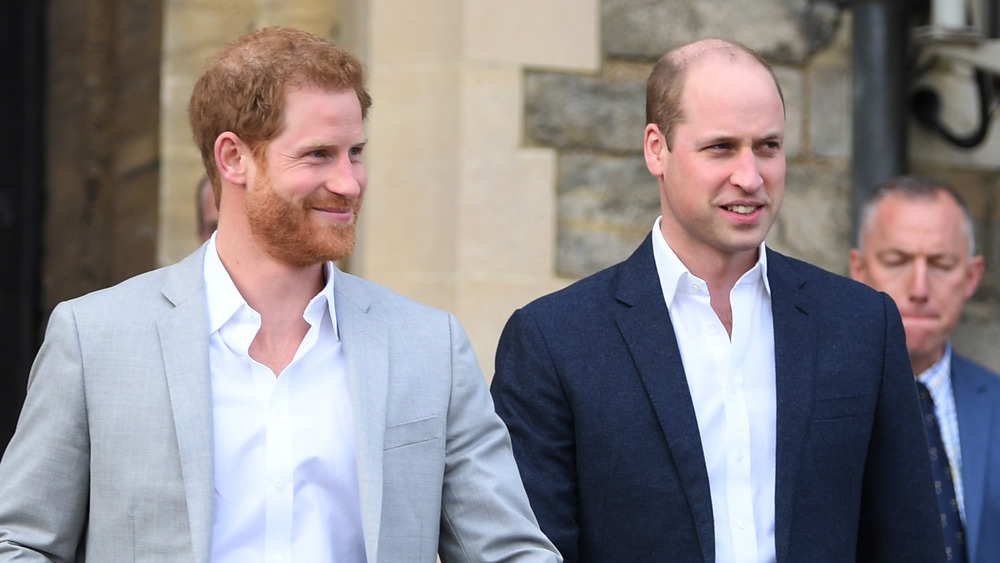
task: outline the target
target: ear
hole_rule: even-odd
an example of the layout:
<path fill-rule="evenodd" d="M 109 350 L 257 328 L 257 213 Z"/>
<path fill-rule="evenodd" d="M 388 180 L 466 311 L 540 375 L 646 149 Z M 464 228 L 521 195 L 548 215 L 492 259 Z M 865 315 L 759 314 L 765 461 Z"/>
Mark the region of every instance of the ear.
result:
<path fill-rule="evenodd" d="M 218 136 L 214 145 L 214 154 L 220 176 L 229 183 L 235 185 L 246 185 L 248 173 L 254 161 L 248 146 L 234 133 L 227 131 Z"/>
<path fill-rule="evenodd" d="M 665 171 L 663 161 L 663 157 L 668 151 L 665 138 L 656 124 L 651 123 L 646 125 L 644 133 L 644 155 L 648 171 L 654 176 L 658 178 L 662 177 Z"/>
<path fill-rule="evenodd" d="M 865 281 L 864 270 L 865 270 L 863 257 L 859 249 L 855 248 L 849 251 L 848 262 L 849 260 L 849 270 L 850 276 L 853 280 L 864 283 Z"/>
<path fill-rule="evenodd" d="M 982 278 L 985 267 L 985 262 L 983 256 L 976 255 L 972 257 L 969 264 L 965 292 L 965 298 L 967 299 L 972 297 L 976 290 Z"/>

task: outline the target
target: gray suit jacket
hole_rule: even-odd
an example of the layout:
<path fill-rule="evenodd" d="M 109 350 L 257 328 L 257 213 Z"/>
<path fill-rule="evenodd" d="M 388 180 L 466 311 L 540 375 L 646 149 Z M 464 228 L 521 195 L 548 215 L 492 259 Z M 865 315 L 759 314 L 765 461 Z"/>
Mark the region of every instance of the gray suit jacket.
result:
<path fill-rule="evenodd" d="M 56 306 L 34 365 L 18 428 L 0 464 L 0 561 L 175 561 L 208 562 L 213 524 L 213 431 L 202 248 L 181 262 Z M 558 556 L 536 525 L 515 466 L 507 433 L 497 415 L 467 338 L 454 316 L 416 303 L 382 287 L 336 270 L 335 304 L 350 381 L 355 424 L 362 518 L 368 561 L 433 561 L 438 551 L 443 561 L 558 561 Z"/>
<path fill-rule="evenodd" d="M 968 360 L 953 353 L 951 368 L 952 383 L 959 423 L 966 516 L 966 531 L 970 563 L 994 563 L 1000 560 L 1000 377 Z"/>

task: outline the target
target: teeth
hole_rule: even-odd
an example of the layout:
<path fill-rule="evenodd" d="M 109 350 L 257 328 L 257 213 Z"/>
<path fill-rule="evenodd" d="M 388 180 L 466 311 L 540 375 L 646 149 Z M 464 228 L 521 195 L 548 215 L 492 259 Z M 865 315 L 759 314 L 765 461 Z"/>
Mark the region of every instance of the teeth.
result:
<path fill-rule="evenodd" d="M 726 208 L 727 210 L 741 214 L 750 214 L 758 208 L 756 206 L 738 205 L 734 205 L 732 206 L 727 206 Z"/>

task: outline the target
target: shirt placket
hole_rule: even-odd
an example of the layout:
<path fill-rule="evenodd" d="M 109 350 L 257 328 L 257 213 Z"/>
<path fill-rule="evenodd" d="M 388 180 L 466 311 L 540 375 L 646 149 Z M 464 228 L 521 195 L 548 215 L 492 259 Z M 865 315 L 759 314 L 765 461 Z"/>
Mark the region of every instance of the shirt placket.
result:
<path fill-rule="evenodd" d="M 294 484 L 293 435 L 291 419 L 289 394 L 287 377 L 282 377 L 277 380 L 268 404 L 266 416 L 266 443 L 265 447 L 267 488 L 265 503 L 265 561 L 272 563 L 287 563 L 291 561 L 292 524 Z"/>

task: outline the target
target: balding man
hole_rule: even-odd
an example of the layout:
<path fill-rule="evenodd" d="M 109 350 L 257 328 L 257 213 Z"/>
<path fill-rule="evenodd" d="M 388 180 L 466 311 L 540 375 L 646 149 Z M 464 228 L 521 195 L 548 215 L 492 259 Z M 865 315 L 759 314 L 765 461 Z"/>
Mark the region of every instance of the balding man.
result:
<path fill-rule="evenodd" d="M 954 353 L 948 339 L 959 321 L 965 301 L 974 294 L 984 271 L 984 258 L 975 254 L 972 220 L 968 205 L 958 191 L 944 181 L 924 177 L 906 176 L 887 180 L 875 188 L 863 208 L 857 247 L 849 253 L 851 276 L 889 294 L 895 301 L 902 316 L 910 360 L 925 399 L 928 439 L 933 447 L 939 438 L 944 450 L 932 452 L 940 461 L 939 504 L 951 561 L 1000 562 L 1000 376 Z"/>
<path fill-rule="evenodd" d="M 514 312 L 500 339 L 492 388 L 496 406 L 511 432 L 516 459 L 538 521 L 568 561 L 771 562 L 940 561 L 943 553 L 929 459 L 899 316 L 891 300 L 859 284 L 766 249 L 763 241 L 781 206 L 785 183 L 784 104 L 778 82 L 767 63 L 747 47 L 726 40 L 705 40 L 670 51 L 654 68 L 648 82 L 644 153 L 648 170 L 658 181 L 662 209 L 650 235 L 628 260 Z"/>

